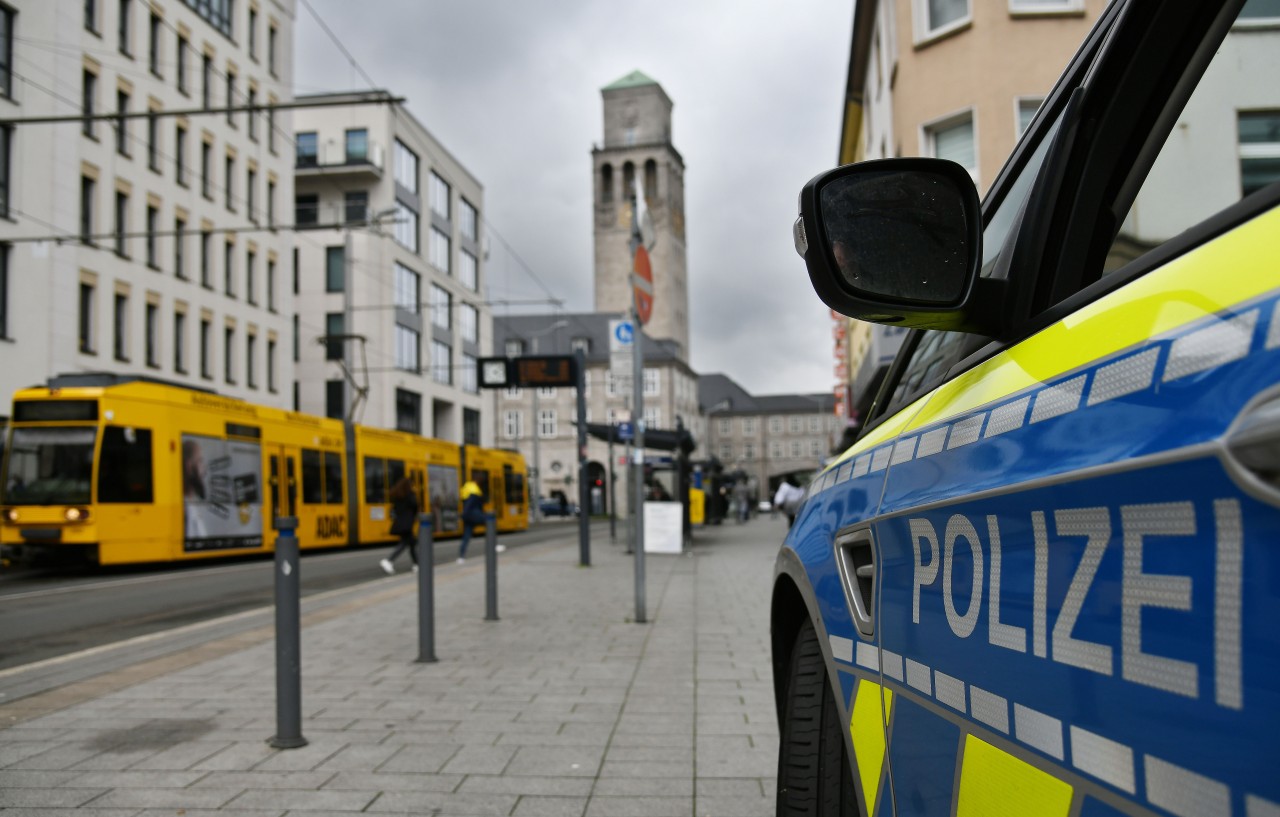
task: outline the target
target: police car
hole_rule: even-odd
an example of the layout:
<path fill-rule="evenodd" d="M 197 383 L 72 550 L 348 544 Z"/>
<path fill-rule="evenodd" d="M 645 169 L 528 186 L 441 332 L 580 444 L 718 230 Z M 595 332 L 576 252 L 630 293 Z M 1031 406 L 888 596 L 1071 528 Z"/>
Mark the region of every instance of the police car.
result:
<path fill-rule="evenodd" d="M 1106 9 L 981 204 L 967 170 L 939 159 L 889 159 L 841 167 L 816 177 L 802 190 L 795 239 L 817 293 L 832 309 L 861 320 L 913 329 L 878 394 L 860 440 L 814 479 L 777 558 L 771 616 L 780 735 L 778 814 L 1276 817 L 1280 814 L 1280 46 L 1280 7 L 1273 3 L 1115 1 Z"/>

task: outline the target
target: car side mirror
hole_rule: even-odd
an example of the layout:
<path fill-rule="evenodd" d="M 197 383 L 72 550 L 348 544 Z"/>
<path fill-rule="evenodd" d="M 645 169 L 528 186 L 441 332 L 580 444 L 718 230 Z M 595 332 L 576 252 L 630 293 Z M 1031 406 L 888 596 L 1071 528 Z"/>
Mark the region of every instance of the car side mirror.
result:
<path fill-rule="evenodd" d="M 907 327 L 988 333 L 991 329 L 981 317 L 992 310 L 972 307 L 981 259 L 982 220 L 979 196 L 967 170 L 953 162 L 923 157 L 869 161 L 837 168 L 813 178 L 800 193 L 800 215 L 794 227 L 797 250 L 804 259 L 817 294 L 831 308 L 852 318 Z"/>

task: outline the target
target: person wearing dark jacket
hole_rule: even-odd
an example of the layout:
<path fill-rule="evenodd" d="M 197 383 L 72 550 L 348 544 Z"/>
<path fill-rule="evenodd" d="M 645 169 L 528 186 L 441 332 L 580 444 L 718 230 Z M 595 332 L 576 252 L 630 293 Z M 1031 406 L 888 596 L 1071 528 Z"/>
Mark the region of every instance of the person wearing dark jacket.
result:
<path fill-rule="evenodd" d="M 392 502 L 392 524 L 390 532 L 399 537 L 399 541 L 389 557 L 382 559 L 379 564 L 387 574 L 395 574 L 394 561 L 407 548 L 414 563 L 413 570 L 417 571 L 417 555 L 414 546 L 414 535 L 415 525 L 419 511 L 419 505 L 411 480 L 405 476 L 392 487 L 389 496 Z"/>
<path fill-rule="evenodd" d="M 457 563 L 464 563 L 467 550 L 475 525 L 485 525 L 484 501 L 482 489 L 473 481 L 469 480 L 461 487 L 459 494 L 463 501 L 461 518 L 462 526 L 462 536 Z M 505 551 L 505 545 L 496 545 L 496 551 L 500 553 Z"/>

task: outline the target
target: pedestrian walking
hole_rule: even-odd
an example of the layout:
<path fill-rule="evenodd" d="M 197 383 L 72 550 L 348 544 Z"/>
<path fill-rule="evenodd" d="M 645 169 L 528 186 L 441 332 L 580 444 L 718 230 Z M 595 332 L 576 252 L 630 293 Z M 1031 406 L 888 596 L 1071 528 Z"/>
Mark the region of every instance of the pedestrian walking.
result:
<path fill-rule="evenodd" d="M 805 494 L 804 490 L 792 484 L 789 476 L 780 484 L 773 501 L 773 505 L 781 510 L 788 517 L 788 528 L 792 526 Z"/>
<path fill-rule="evenodd" d="M 462 526 L 462 538 L 460 544 L 457 564 L 465 563 L 466 553 L 475 526 L 485 524 L 486 520 L 483 506 L 484 502 L 482 490 L 474 481 L 468 480 L 461 488 L 459 494 L 463 501 L 461 518 Z M 503 545 L 498 545 L 496 549 L 500 553 L 506 550 Z"/>
<path fill-rule="evenodd" d="M 419 503 L 410 478 L 402 477 L 391 489 L 389 496 L 392 502 L 392 519 L 391 534 L 399 537 L 399 541 L 390 555 L 378 563 L 388 575 L 395 573 L 394 560 L 407 548 L 413 561 L 413 572 L 417 571 L 417 555 L 413 546 L 415 525 L 419 511 Z"/>

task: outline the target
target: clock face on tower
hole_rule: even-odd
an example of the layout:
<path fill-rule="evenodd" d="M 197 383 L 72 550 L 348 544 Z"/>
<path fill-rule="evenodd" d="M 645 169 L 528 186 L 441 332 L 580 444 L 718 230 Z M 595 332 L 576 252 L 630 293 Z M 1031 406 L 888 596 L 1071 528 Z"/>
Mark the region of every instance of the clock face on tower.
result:
<path fill-rule="evenodd" d="M 484 363 L 482 373 L 482 382 L 488 386 L 500 386 L 506 384 L 507 376 L 507 369 L 505 360 L 492 360 Z"/>

